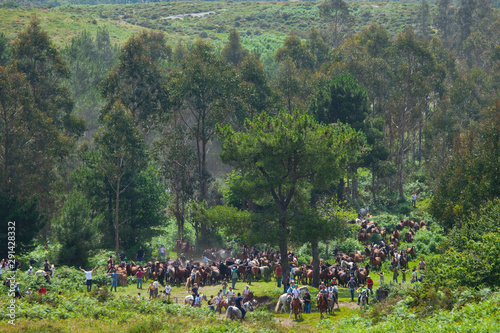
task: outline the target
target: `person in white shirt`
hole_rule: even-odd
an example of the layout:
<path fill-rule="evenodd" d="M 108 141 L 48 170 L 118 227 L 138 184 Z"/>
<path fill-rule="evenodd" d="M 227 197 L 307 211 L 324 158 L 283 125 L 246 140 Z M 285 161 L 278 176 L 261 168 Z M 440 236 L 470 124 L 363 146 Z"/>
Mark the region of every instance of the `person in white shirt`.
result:
<path fill-rule="evenodd" d="M 96 265 L 95 268 L 90 271 L 86 271 L 79 267 L 81 271 L 85 272 L 86 278 L 87 292 L 89 292 L 91 291 L 92 283 L 92 274 L 98 267 L 98 265 Z"/>
<path fill-rule="evenodd" d="M 219 291 L 216 296 L 215 299 L 215 307 L 216 311 L 220 313 L 220 302 L 222 301 L 223 297 L 221 294 L 221 291 Z"/>
<path fill-rule="evenodd" d="M 298 285 L 295 285 L 294 289 L 292 290 L 292 294 L 293 298 L 298 298 L 300 299 L 301 294 L 299 288 L 298 290 Z"/>
<path fill-rule="evenodd" d="M 27 271 L 27 274 L 30 275 L 34 274 L 33 273 L 33 269 L 31 265 Z"/>
<path fill-rule="evenodd" d="M 158 296 L 159 287 L 160 285 L 156 279 L 155 279 L 153 283 L 153 285 L 155 289 L 154 294 L 154 298 L 157 298 Z"/>
<path fill-rule="evenodd" d="M 246 300 L 248 296 L 250 291 L 249 289 L 249 285 L 246 285 L 246 286 L 242 293 L 244 301 L 245 300 Z"/>
<path fill-rule="evenodd" d="M 161 244 L 161 246 L 160 246 L 158 251 L 161 258 L 162 259 L 164 260 L 165 258 L 166 249 L 164 245 L 165 244 Z"/>
<path fill-rule="evenodd" d="M 234 292 L 232 287 L 229 287 L 229 290 L 226 295 L 227 295 L 227 301 L 228 305 L 232 305 L 231 303 L 233 298 L 235 297 L 235 292 Z"/>
<path fill-rule="evenodd" d="M 165 292 L 167 300 L 167 301 L 170 300 L 170 296 L 172 288 L 171 287 L 167 281 L 165 288 Z"/>

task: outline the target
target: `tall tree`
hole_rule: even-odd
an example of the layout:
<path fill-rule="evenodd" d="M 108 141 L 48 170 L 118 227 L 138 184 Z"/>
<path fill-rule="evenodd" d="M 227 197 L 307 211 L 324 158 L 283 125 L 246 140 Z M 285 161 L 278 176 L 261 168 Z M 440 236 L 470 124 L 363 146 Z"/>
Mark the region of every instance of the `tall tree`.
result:
<path fill-rule="evenodd" d="M 347 3 L 343 0 L 325 0 L 320 6 L 320 16 L 330 21 L 332 32 L 332 46 L 336 48 L 336 47 L 340 46 L 348 29 L 347 27 L 347 23 L 351 22 L 353 19 L 349 11 L 349 7 Z"/>
<path fill-rule="evenodd" d="M 100 84 L 112 68 L 118 61 L 119 47 L 111 43 L 109 32 L 105 29 L 98 29 L 95 36 L 85 31 L 79 35 L 72 38 L 71 44 L 62 51 L 68 62 L 69 67 L 71 71 L 71 77 L 69 83 L 69 87 L 75 102 L 75 113 L 84 117 L 86 125 L 86 137 L 90 139 L 97 130 L 99 113 L 105 102 L 99 89 Z"/>
<path fill-rule="evenodd" d="M 187 206 L 194 196 L 194 191 L 196 184 L 196 156 L 189 136 L 184 133 L 179 127 L 174 127 L 164 132 L 161 139 L 155 143 L 155 156 L 160 168 L 161 175 L 168 184 L 171 196 L 171 204 L 169 209 L 175 217 L 177 224 L 178 239 L 184 239 L 184 226 L 187 216 Z"/>
<path fill-rule="evenodd" d="M 432 89 L 430 78 L 435 62 L 431 54 L 425 41 L 417 38 L 413 30 L 407 30 L 404 34 L 400 32 L 395 41 L 394 46 L 399 58 L 399 64 L 397 71 L 398 81 L 402 82 L 401 87 L 394 92 L 394 99 L 396 107 L 400 110 L 399 139 L 400 138 L 398 168 L 398 187 L 400 197 L 403 197 L 404 170 L 403 172 L 405 149 L 405 136 L 407 133 L 407 123 L 410 117 L 423 103 L 427 103 L 425 98 Z"/>
<path fill-rule="evenodd" d="M 23 75 L 15 71 L 11 68 L 0 67 L 0 176 L 1 192 L 5 195 L 11 195 L 19 197 L 28 197 L 32 196 L 30 183 L 36 182 L 36 166 L 30 159 L 36 146 L 33 142 L 38 130 L 37 126 L 43 126 L 48 120 L 35 110 L 30 87 Z"/>
<path fill-rule="evenodd" d="M 52 43 L 46 32 L 41 29 L 39 19 L 33 15 L 27 28 L 19 34 L 13 43 L 11 66 L 24 75 L 30 87 L 34 105 L 37 113 L 33 120 L 36 124 L 35 134 L 29 143 L 30 147 L 29 157 L 36 167 L 36 181 L 30 183 L 31 187 L 29 191 L 32 197 L 37 196 L 39 199 L 38 204 L 52 213 L 53 201 L 49 192 L 61 183 L 55 181 L 59 176 L 63 176 L 67 169 L 62 165 L 66 158 L 74 147 L 76 138 L 84 131 L 84 121 L 73 115 L 73 103 L 68 90 L 64 83 L 69 75 L 68 67 L 60 53 Z M 42 121 L 36 123 L 37 119 Z"/>
<path fill-rule="evenodd" d="M 282 47 L 277 50 L 275 56 L 277 62 L 281 62 L 287 59 L 291 59 L 297 68 L 301 70 L 306 69 L 313 69 L 316 61 L 313 54 L 311 52 L 307 47 L 305 43 L 303 43 L 297 35 L 294 34 L 287 36 Z"/>
<path fill-rule="evenodd" d="M 51 224 L 56 239 L 61 246 L 58 255 L 59 263 L 74 266 L 78 266 L 85 265 L 89 256 L 91 255 L 91 251 L 96 249 L 99 245 L 99 234 L 98 227 L 101 223 L 103 215 L 94 216 L 90 205 L 83 194 L 73 190 L 68 196 L 59 215 Z"/>
<path fill-rule="evenodd" d="M 437 12 L 434 18 L 434 23 L 439 30 L 439 33 L 442 37 L 446 45 L 450 47 L 450 39 L 452 34 L 453 20 L 454 11 L 451 5 L 452 1 L 450 0 L 437 0 Z"/>
<path fill-rule="evenodd" d="M 119 232 L 119 228 L 123 221 L 120 221 L 120 195 L 135 181 L 134 177 L 125 177 L 133 173 L 137 173 L 144 166 L 145 154 L 144 143 L 140 134 L 134 126 L 133 121 L 133 116 L 127 111 L 123 105 L 116 102 L 111 109 L 101 115 L 102 130 L 95 135 L 95 140 L 96 146 L 101 156 L 100 164 L 102 169 L 108 180 L 109 184 L 115 195 L 114 219 L 115 239 L 115 249 L 117 256 L 119 253 L 119 245 L 120 241 Z M 123 182 L 126 178 L 127 182 Z"/>
<path fill-rule="evenodd" d="M 422 0 L 419 10 L 418 15 L 418 24 L 417 24 L 420 34 L 424 39 L 428 39 L 429 35 L 430 15 L 430 11 L 429 4 L 426 0 Z"/>
<path fill-rule="evenodd" d="M 211 46 L 203 41 L 198 40 L 189 54 L 181 65 L 181 70 L 173 73 L 171 79 L 172 99 L 176 109 L 176 114 L 185 129 L 191 133 L 195 141 L 196 146 L 197 168 L 199 183 L 199 201 L 207 200 L 208 183 L 210 175 L 207 169 L 207 145 L 213 137 L 216 124 L 225 124 L 234 112 L 234 103 L 237 98 L 237 88 L 239 84 L 239 77 L 233 68 L 215 55 Z"/>
<path fill-rule="evenodd" d="M 288 260 L 287 251 L 290 223 L 296 211 L 294 208 L 305 202 L 309 203 L 308 194 L 311 188 L 323 188 L 336 179 L 342 177 L 347 163 L 357 156 L 357 152 L 362 150 L 364 138 L 346 125 L 339 124 L 331 125 L 322 125 L 309 116 L 296 111 L 291 114 L 282 111 L 274 118 L 264 113 L 246 122 L 246 131 L 236 132 L 228 125 L 224 127 L 218 126 L 218 134 L 223 142 L 222 160 L 242 171 L 238 182 L 245 187 L 247 197 L 263 202 L 268 201 L 271 205 L 267 211 L 262 214 L 262 219 L 268 221 L 266 229 L 275 232 L 271 235 L 280 248 L 282 268 L 288 272 Z M 239 184 L 235 186 L 241 188 Z"/>
<path fill-rule="evenodd" d="M 164 34 L 160 32 L 143 32 L 132 37 L 125 43 L 120 53 L 119 62 L 108 75 L 101 85 L 103 97 L 107 99 L 105 109 L 111 109 L 118 100 L 131 112 L 135 126 L 145 135 L 149 134 L 153 129 L 157 128 L 160 122 L 166 120 L 169 109 L 168 91 L 165 72 L 162 68 L 162 64 L 171 55 L 171 47 L 167 46 Z"/>
<path fill-rule="evenodd" d="M 248 51 L 242 46 L 240 36 L 236 29 L 231 29 L 228 40 L 224 46 L 221 52 L 221 56 L 226 62 L 231 63 L 235 66 L 238 66 L 248 54 Z"/>

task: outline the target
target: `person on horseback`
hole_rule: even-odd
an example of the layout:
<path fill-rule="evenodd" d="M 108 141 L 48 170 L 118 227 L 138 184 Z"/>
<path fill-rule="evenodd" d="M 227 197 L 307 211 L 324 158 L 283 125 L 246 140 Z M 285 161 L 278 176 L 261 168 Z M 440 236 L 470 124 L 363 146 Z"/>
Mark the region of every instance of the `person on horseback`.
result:
<path fill-rule="evenodd" d="M 295 288 L 294 281 L 292 280 L 288 289 L 287 290 L 287 296 L 291 296 L 292 294 L 292 292 L 294 289 Z"/>
<path fill-rule="evenodd" d="M 229 287 L 229 291 L 227 293 L 227 301 L 228 305 L 231 305 L 232 298 L 234 298 L 235 294 L 235 292 L 234 292 L 232 287 Z"/>
<path fill-rule="evenodd" d="M 198 287 L 196 283 L 194 283 L 193 287 L 191 291 L 192 291 L 193 300 L 193 304 L 192 304 L 194 307 L 195 303 L 195 299 L 198 294 Z"/>
<path fill-rule="evenodd" d="M 242 315 L 241 321 L 243 321 L 245 317 L 246 313 L 246 310 L 244 309 L 243 302 L 243 298 L 241 295 L 241 293 L 238 293 L 237 297 L 235 299 L 235 306 L 241 311 Z"/>
<path fill-rule="evenodd" d="M 327 290 L 330 294 L 330 292 L 334 293 L 337 297 L 338 299 L 338 289 L 336 288 L 337 284 L 336 280 L 335 279 L 336 278 L 332 278 L 334 279 L 331 283 L 330 286 L 328 286 Z"/>
<path fill-rule="evenodd" d="M 356 291 L 359 293 L 358 298 L 358 305 L 360 305 L 360 301 L 362 297 L 366 297 L 366 304 L 369 305 L 369 296 L 368 289 L 364 288 L 364 286 L 365 285 L 361 284 L 359 289 Z"/>
<path fill-rule="evenodd" d="M 244 299 L 246 299 L 248 296 L 250 292 L 249 285 L 246 285 L 246 286 L 242 293 Z"/>
<path fill-rule="evenodd" d="M 293 297 L 293 299 L 297 299 L 295 298 L 301 299 L 301 293 L 299 289 L 298 290 L 298 285 L 295 285 L 291 293 Z"/>

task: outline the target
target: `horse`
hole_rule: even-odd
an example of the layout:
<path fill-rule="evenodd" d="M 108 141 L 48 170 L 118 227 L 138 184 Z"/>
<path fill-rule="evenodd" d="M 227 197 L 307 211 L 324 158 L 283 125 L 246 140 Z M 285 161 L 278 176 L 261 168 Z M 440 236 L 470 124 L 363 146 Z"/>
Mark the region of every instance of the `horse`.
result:
<path fill-rule="evenodd" d="M 329 293 L 328 304 L 328 308 L 327 306 L 328 313 L 332 314 L 333 313 L 335 304 L 337 304 L 338 309 L 340 310 L 337 293 L 337 286 L 334 286 L 334 291 L 330 291 Z"/>
<path fill-rule="evenodd" d="M 364 312 L 366 309 L 366 307 L 368 300 L 367 292 L 368 291 L 364 290 L 361 295 L 360 300 L 360 308 L 361 312 Z"/>
<path fill-rule="evenodd" d="M 191 295 L 189 295 L 185 297 L 185 305 L 192 305 L 194 300 L 193 296 Z M 202 294 L 200 298 L 200 307 L 203 300 L 207 300 L 206 294 Z"/>
<path fill-rule="evenodd" d="M 280 296 L 277 304 L 275 308 L 275 309 L 276 312 L 280 311 L 281 313 L 286 312 L 286 308 L 288 304 L 289 305 L 291 301 L 291 296 L 290 296 L 286 293 Z"/>
<path fill-rule="evenodd" d="M 226 310 L 226 319 L 232 319 L 230 320 L 238 319 L 243 320 L 241 311 L 235 306 L 228 306 Z M 243 306 L 246 312 L 255 310 L 254 309 L 254 303 L 256 306 L 256 301 L 251 302 L 251 301 L 243 303 Z"/>
<path fill-rule="evenodd" d="M 320 295 L 317 301 L 317 306 L 319 310 L 321 315 L 321 319 L 325 318 L 323 316 L 324 311 L 325 312 L 327 312 L 328 306 L 328 299 L 326 295 Z"/>
<path fill-rule="evenodd" d="M 292 301 L 290 315 L 291 318 L 292 310 L 295 316 L 295 320 L 297 320 L 297 316 L 298 314 L 301 319 L 302 315 L 302 303 L 300 299 L 298 298 L 294 298 Z"/>

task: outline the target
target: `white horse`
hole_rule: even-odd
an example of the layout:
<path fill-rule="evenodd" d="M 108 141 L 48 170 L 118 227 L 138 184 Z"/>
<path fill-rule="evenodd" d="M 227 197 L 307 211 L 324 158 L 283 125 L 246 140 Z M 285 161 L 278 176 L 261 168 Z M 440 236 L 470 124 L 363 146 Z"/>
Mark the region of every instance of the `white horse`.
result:
<path fill-rule="evenodd" d="M 282 313 L 286 312 L 287 311 L 286 306 L 287 308 L 287 304 L 290 308 L 291 296 L 286 293 L 280 296 L 277 304 L 275 308 L 276 313 L 277 312 L 279 311 Z"/>
<path fill-rule="evenodd" d="M 335 305 L 336 303 L 339 310 L 340 310 L 338 299 L 338 290 L 337 286 L 334 286 L 332 291 L 329 292 L 328 300 L 329 298 L 328 305 L 328 311 L 330 314 L 333 313 Z"/>
<path fill-rule="evenodd" d="M 368 300 L 368 296 L 366 291 L 362 291 L 364 292 L 360 295 L 360 311 L 363 312 L 367 309 L 366 308 Z"/>
<path fill-rule="evenodd" d="M 282 295 L 281 295 L 275 308 L 276 313 L 277 312 L 281 310 L 281 314 L 282 313 L 287 311 L 287 306 L 291 309 L 291 303 L 292 297 L 286 293 Z M 303 297 L 305 294 L 307 290 L 308 293 L 308 288 L 307 286 L 303 286 L 299 288 L 298 288 L 302 296 L 301 301 L 302 303 Z"/>
<path fill-rule="evenodd" d="M 35 272 L 35 275 L 38 275 L 45 276 L 46 272 L 45 270 L 39 270 Z M 53 264 L 52 263 L 50 271 L 51 273 L 50 272 L 51 278 L 55 275 L 54 274 L 55 268 Z"/>
<path fill-rule="evenodd" d="M 185 305 L 192 305 L 194 300 L 193 296 L 191 295 L 189 295 L 185 297 Z M 203 300 L 207 300 L 206 294 L 202 294 L 200 298 L 200 307 L 201 305 Z"/>
<path fill-rule="evenodd" d="M 235 306 L 228 306 L 227 310 L 226 311 L 226 319 L 232 319 L 230 320 L 238 319 L 243 320 L 242 316 L 242 312 Z M 245 311 L 253 311 L 254 309 L 254 303 L 256 306 L 256 300 L 252 301 L 254 302 L 250 301 L 244 303 L 244 307 Z"/>

